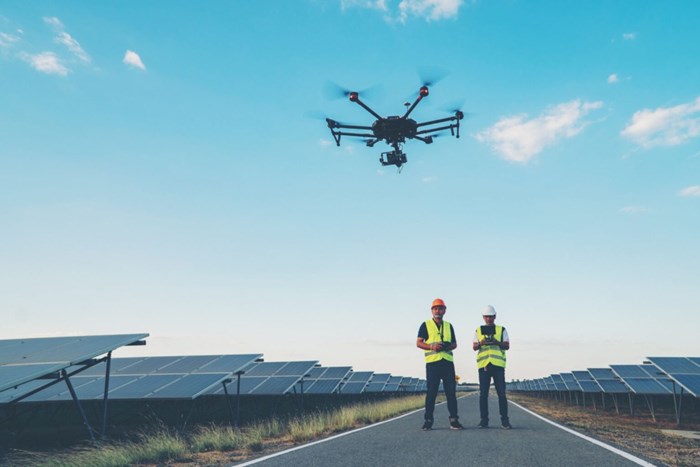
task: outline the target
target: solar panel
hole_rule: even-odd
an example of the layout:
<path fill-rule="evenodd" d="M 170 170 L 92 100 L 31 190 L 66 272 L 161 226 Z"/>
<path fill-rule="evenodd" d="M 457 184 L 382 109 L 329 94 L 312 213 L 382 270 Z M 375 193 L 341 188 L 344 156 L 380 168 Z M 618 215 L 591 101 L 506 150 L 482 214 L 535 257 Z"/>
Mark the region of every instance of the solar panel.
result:
<path fill-rule="evenodd" d="M 700 391 L 700 374 L 677 374 L 672 376 L 685 390 L 691 393 L 694 397 L 699 397 Z"/>
<path fill-rule="evenodd" d="M 601 379 L 596 381 L 605 393 L 627 393 L 630 391 L 627 387 L 622 381 L 615 379 Z"/>
<path fill-rule="evenodd" d="M 123 366 L 118 369 L 112 369 L 110 373 L 115 374 L 144 375 L 155 372 L 174 363 L 182 357 L 170 356 L 163 356 L 161 357 L 152 357 L 133 359 L 135 361 L 130 365 Z M 104 363 L 99 365 L 104 369 Z"/>
<path fill-rule="evenodd" d="M 159 373 L 173 373 L 186 374 L 191 373 L 211 363 L 219 357 L 210 355 L 202 355 L 198 356 L 183 356 L 171 364 L 164 367 L 158 370 Z"/>
<path fill-rule="evenodd" d="M 229 354 L 227 355 L 223 355 L 202 367 L 197 370 L 193 371 L 195 373 L 202 372 L 225 373 L 223 372 L 234 373 L 240 371 L 257 360 L 262 358 L 262 354 Z"/>
<path fill-rule="evenodd" d="M 626 378 L 623 378 L 625 384 L 636 394 L 655 395 L 666 395 L 670 393 L 670 391 L 653 378 L 649 377 L 645 378 L 639 378 L 630 377 Z"/>
<path fill-rule="evenodd" d="M 307 389 L 306 386 L 304 392 L 308 394 L 331 394 L 337 392 L 339 386 L 342 380 L 337 378 L 335 379 L 321 379 L 314 381 Z"/>
<path fill-rule="evenodd" d="M 248 394 L 269 378 L 266 376 L 246 376 L 244 375 L 240 377 L 240 395 Z M 233 377 L 231 382 L 226 385 L 229 395 L 235 395 L 237 391 L 237 377 Z M 215 386 L 207 393 L 217 395 L 224 394 L 223 385 Z"/>
<path fill-rule="evenodd" d="M 594 380 L 588 371 L 577 370 L 575 370 L 571 372 L 577 381 Z"/>
<path fill-rule="evenodd" d="M 360 372 L 353 372 L 350 377 L 348 381 L 351 382 L 359 382 L 366 383 L 370 381 L 374 372 L 370 371 L 364 371 Z"/>
<path fill-rule="evenodd" d="M 337 378 L 344 379 L 351 371 L 353 367 L 347 366 L 343 366 L 339 367 L 329 367 L 326 373 L 323 374 L 322 378 Z"/>
<path fill-rule="evenodd" d="M 5 390 L 40 377 L 69 367 L 146 338 L 149 334 L 125 334 L 123 335 L 85 336 L 0 340 L 0 391 Z"/>
<path fill-rule="evenodd" d="M 681 357 L 649 357 L 649 360 L 656 366 L 664 372 L 668 374 L 700 374 L 700 366 L 694 363 L 694 362 L 691 358 Z"/>
<path fill-rule="evenodd" d="M 628 378 L 647 378 L 651 376 L 639 365 L 610 365 L 613 372 L 623 379 Z"/>
<path fill-rule="evenodd" d="M 382 381 L 371 381 L 367 386 L 365 389 L 365 393 L 376 392 L 382 392 L 386 384 L 386 382 Z"/>
<path fill-rule="evenodd" d="M 606 379 L 615 379 L 615 375 L 610 368 L 589 368 L 588 370 L 591 375 L 595 380 Z"/>
<path fill-rule="evenodd" d="M 329 368 L 327 367 L 315 367 L 310 370 L 307 380 L 315 380 L 320 378 Z"/>
<path fill-rule="evenodd" d="M 254 364 L 249 368 L 245 368 L 245 376 L 272 376 L 284 366 L 288 363 L 286 362 L 262 362 Z"/>
<path fill-rule="evenodd" d="M 358 394 L 362 393 L 366 386 L 368 382 L 346 382 L 341 388 L 340 392 L 343 394 Z"/>
<path fill-rule="evenodd" d="M 164 387 L 156 390 L 151 394 L 141 396 L 141 398 L 158 399 L 193 399 L 208 392 L 215 387 L 221 387 L 222 382 L 226 379 L 230 377 L 229 373 L 192 373 L 183 376 L 179 379 Z"/>
<path fill-rule="evenodd" d="M 306 375 L 319 361 L 300 361 L 298 362 L 288 362 L 280 369 L 273 375 L 277 376 L 296 376 L 301 377 Z"/>
<path fill-rule="evenodd" d="M 385 382 L 385 383 L 389 381 L 391 377 L 391 375 L 387 373 L 374 373 L 371 381 L 372 383 L 377 382 Z"/>
<path fill-rule="evenodd" d="M 17 387 L 10 388 L 0 392 L 0 404 L 8 403 L 42 386 L 48 382 L 45 380 L 34 380 L 25 383 Z"/>
<path fill-rule="evenodd" d="M 578 383 L 584 393 L 599 393 L 603 391 L 597 382 L 591 379 L 592 380 L 582 380 L 578 381 Z"/>
<path fill-rule="evenodd" d="M 273 376 L 268 378 L 261 384 L 251 391 L 250 394 L 261 395 L 282 395 L 291 391 L 295 384 L 299 381 L 300 377 L 296 376 Z"/>

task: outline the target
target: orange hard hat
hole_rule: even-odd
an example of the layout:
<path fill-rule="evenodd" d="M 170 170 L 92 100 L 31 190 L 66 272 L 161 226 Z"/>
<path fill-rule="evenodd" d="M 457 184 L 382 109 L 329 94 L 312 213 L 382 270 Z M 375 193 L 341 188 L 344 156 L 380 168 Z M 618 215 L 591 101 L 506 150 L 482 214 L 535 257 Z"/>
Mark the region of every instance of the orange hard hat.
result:
<path fill-rule="evenodd" d="M 438 298 L 437 298 L 433 300 L 431 307 L 442 306 L 446 307 L 445 303 L 442 299 Z"/>

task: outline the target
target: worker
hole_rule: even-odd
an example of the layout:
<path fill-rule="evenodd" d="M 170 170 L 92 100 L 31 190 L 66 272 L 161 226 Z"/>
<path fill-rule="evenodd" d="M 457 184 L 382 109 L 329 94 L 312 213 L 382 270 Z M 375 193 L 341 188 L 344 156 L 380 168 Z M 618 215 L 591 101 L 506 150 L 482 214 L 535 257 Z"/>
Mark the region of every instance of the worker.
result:
<path fill-rule="evenodd" d="M 480 394 L 480 428 L 489 428 L 488 395 L 492 378 L 498 397 L 502 429 L 512 429 L 509 419 L 506 392 L 505 376 L 506 358 L 506 352 L 510 347 L 509 337 L 505 327 L 493 324 L 496 318 L 496 312 L 494 306 L 488 305 L 483 312 L 483 318 L 485 325 L 477 328 L 473 338 L 473 350 L 478 351 L 477 360 Z"/>
<path fill-rule="evenodd" d="M 440 381 L 442 381 L 446 397 L 449 414 L 450 429 L 460 430 L 464 428 L 459 422 L 456 394 L 456 386 L 455 369 L 453 361 L 453 351 L 458 346 L 453 326 L 443 319 L 447 309 L 444 301 L 437 297 L 432 303 L 431 308 L 432 318 L 422 323 L 418 332 L 417 347 L 424 350 L 426 366 L 427 394 L 426 393 L 423 430 L 428 431 L 432 429 L 434 419 L 433 415 L 436 397 L 439 390 Z"/>

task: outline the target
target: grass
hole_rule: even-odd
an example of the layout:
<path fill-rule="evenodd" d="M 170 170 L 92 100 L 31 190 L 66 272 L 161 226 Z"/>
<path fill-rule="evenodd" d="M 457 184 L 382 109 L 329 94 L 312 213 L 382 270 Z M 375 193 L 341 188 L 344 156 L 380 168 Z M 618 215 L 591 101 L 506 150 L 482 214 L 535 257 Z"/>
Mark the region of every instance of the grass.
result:
<path fill-rule="evenodd" d="M 274 419 L 253 424 L 239 430 L 226 426 L 209 425 L 199 427 L 186 435 L 179 434 L 165 427 L 139 433 L 133 441 L 109 442 L 49 453 L 21 453 L 10 458 L 7 465 L 57 466 L 55 467 L 82 465 L 110 467 L 127 466 L 137 464 L 166 465 L 170 464 L 187 465 L 215 464 L 242 460 L 255 454 L 309 441 L 386 419 L 424 406 L 424 395 L 417 395 L 375 402 L 361 403 L 332 410 L 303 415 L 285 420 Z"/>

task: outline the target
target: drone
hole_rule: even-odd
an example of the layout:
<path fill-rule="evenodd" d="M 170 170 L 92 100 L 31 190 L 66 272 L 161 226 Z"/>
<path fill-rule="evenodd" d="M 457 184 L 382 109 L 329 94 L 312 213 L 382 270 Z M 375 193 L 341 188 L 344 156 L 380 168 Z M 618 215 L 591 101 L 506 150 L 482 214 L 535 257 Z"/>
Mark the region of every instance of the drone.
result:
<path fill-rule="evenodd" d="M 429 87 L 425 84 L 419 88 L 418 96 L 412 104 L 406 103 L 407 110 L 404 115 L 383 117 L 376 112 L 361 100 L 358 92 L 350 91 L 344 92 L 351 102 L 355 102 L 377 119 L 371 126 L 353 125 L 344 124 L 330 118 L 325 119 L 337 146 L 340 146 L 342 136 L 365 138 L 366 145 L 371 148 L 377 143 L 383 140 L 394 150 L 381 153 L 379 160 L 382 166 L 388 166 L 395 165 L 400 171 L 403 164 L 407 162 L 406 154 L 401 149 L 407 139 L 414 139 L 429 144 L 433 143 L 434 138 L 438 136 L 437 132 L 449 130 L 452 136 L 460 138 L 460 122 L 464 117 L 464 113 L 459 110 L 454 111 L 453 116 L 419 123 L 409 117 L 418 104 L 429 95 Z"/>

